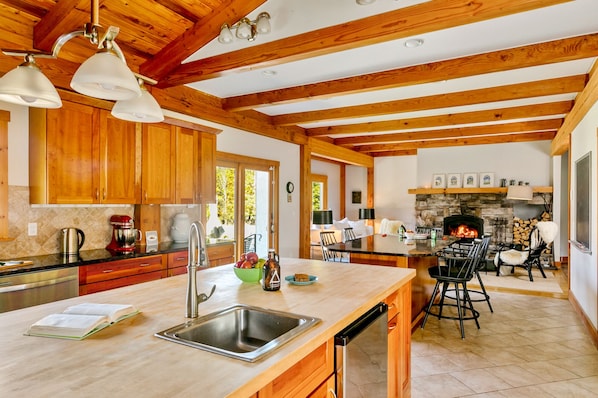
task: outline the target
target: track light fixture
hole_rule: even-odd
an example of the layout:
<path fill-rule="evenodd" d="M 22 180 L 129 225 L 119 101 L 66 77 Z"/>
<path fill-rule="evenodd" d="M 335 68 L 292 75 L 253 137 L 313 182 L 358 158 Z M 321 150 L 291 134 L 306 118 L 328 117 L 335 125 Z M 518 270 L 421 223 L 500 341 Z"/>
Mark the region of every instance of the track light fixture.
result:
<path fill-rule="evenodd" d="M 136 120 L 149 122 L 163 120 L 162 112 L 154 98 L 143 88 L 143 80 L 152 80 L 142 77 L 138 78 L 128 67 L 123 53 L 115 41 L 119 28 L 111 26 L 104 30 L 99 24 L 99 0 L 91 0 L 91 22 L 84 25 L 84 30 L 62 34 L 53 45 L 51 53 L 1 49 L 5 55 L 25 57 L 25 62 L 0 78 L 0 100 L 23 105 L 44 108 L 59 108 L 62 104 L 55 88 L 35 63 L 35 58 L 49 58 L 56 59 L 63 45 L 74 37 L 83 36 L 99 49 L 97 53 L 82 63 L 73 76 L 70 85 L 72 89 L 87 96 L 114 101 L 132 101 L 143 98 L 136 109 L 136 115 L 154 115 Z M 134 120 L 120 116 L 127 113 L 113 112 L 115 116 L 127 120 Z"/>
<path fill-rule="evenodd" d="M 245 39 L 249 41 L 254 41 L 258 33 L 261 34 L 266 34 L 271 31 L 270 16 L 267 12 L 262 12 L 257 17 L 255 21 L 252 21 L 247 18 L 244 18 L 232 25 L 224 24 L 222 25 L 218 40 L 220 43 L 227 44 L 233 42 L 234 36 L 240 39 Z M 236 29 L 235 35 L 232 34 L 232 29 Z"/>

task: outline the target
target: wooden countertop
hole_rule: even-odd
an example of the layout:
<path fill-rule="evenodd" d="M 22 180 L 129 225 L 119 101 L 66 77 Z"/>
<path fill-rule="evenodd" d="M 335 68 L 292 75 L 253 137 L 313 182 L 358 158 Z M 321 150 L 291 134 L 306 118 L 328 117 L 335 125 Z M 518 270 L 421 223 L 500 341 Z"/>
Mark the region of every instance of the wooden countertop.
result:
<path fill-rule="evenodd" d="M 417 240 L 411 240 L 401 239 L 397 236 L 391 235 L 381 235 L 378 234 L 366 237 L 350 241 L 343 243 L 339 243 L 327 246 L 328 250 L 341 252 L 358 253 L 398 256 L 414 257 L 435 256 L 437 252 L 457 240 L 455 237 L 449 237 L 433 240 L 429 239 Z"/>
<path fill-rule="evenodd" d="M 202 270 L 198 274 L 199 292 L 208 292 L 213 284 L 217 285 L 214 296 L 199 306 L 200 316 L 239 303 L 322 318 L 322 322 L 293 339 L 265 358 L 255 363 L 248 363 L 160 339 L 152 334 L 186 321 L 185 314 L 185 296 L 187 276 L 183 275 L 74 298 L 0 314 L 0 353 L 2 373 L 0 377 L 0 391 L 12 397 L 29 396 L 136 396 L 142 391 L 146 397 L 200 396 L 205 397 L 246 397 L 254 393 L 334 335 L 360 315 L 415 277 L 415 270 L 390 267 L 372 267 L 368 265 L 324 262 L 315 260 L 281 258 L 282 276 L 300 272 L 318 276 L 318 283 L 306 286 L 295 286 L 284 282 L 279 292 L 264 292 L 260 285 L 244 283 L 237 279 L 229 265 Z M 67 306 L 84 302 L 133 304 L 141 310 L 140 314 L 105 329 L 82 341 L 74 341 L 22 335 L 29 325 L 49 314 L 63 311 Z"/>

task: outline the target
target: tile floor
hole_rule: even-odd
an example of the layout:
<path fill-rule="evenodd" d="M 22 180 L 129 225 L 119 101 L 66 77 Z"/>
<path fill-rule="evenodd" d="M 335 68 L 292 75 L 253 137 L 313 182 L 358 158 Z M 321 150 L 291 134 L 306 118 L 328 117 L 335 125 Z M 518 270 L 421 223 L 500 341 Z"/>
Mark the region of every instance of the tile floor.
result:
<path fill-rule="evenodd" d="M 570 303 L 564 299 L 496 292 L 490 292 L 494 313 L 490 312 L 485 302 L 474 303 L 481 314 L 479 320 L 481 328 L 477 331 L 474 321 L 465 321 L 465 340 L 460 338 L 458 321 L 429 317 L 425 329 L 417 328 L 412 337 L 412 398 L 482 397 L 487 398 L 510 397 L 543 397 L 598 397 L 598 352 Z"/>

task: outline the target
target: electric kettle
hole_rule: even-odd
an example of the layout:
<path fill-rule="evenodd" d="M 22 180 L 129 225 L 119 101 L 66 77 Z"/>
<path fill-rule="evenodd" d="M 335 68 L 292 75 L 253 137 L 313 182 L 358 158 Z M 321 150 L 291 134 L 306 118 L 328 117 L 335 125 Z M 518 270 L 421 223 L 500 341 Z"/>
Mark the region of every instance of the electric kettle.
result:
<path fill-rule="evenodd" d="M 71 255 L 78 255 L 80 249 L 84 243 L 85 239 L 85 235 L 81 229 L 75 228 L 62 228 L 60 237 L 61 249 L 61 253 Z"/>

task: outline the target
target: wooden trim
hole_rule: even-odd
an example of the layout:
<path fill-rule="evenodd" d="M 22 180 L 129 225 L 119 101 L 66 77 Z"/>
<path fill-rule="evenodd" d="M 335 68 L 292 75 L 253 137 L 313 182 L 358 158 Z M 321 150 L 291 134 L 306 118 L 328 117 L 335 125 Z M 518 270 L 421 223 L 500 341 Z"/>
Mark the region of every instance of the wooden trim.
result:
<path fill-rule="evenodd" d="M 10 112 L 0 110 L 0 240 L 8 239 L 9 206 L 8 199 L 8 123 L 10 120 Z"/>
<path fill-rule="evenodd" d="M 593 326 L 592 322 L 586 314 L 578 301 L 570 290 L 568 295 L 569 301 L 572 305 L 575 311 L 579 316 L 581 320 L 589 334 L 596 348 L 598 348 L 598 332 L 597 328 Z"/>

